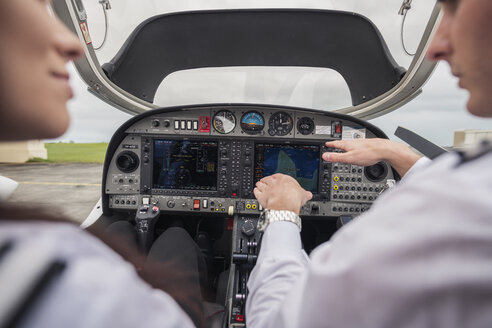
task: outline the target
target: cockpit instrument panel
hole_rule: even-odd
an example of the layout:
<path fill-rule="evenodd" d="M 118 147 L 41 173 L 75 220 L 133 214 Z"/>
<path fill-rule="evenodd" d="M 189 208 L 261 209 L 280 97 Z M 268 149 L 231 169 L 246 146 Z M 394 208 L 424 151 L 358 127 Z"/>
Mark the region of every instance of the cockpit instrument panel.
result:
<path fill-rule="evenodd" d="M 393 171 L 387 164 L 382 162 L 368 167 L 323 161 L 321 154 L 340 150 L 327 148 L 324 143 L 329 140 L 386 137 L 379 129 L 363 121 L 345 115 L 286 107 L 250 105 L 237 105 L 193 106 L 156 110 L 142 114 L 133 118 L 123 126 L 110 143 L 105 171 L 103 206 L 106 210 L 131 210 L 146 202 L 160 205 L 161 211 L 203 213 L 217 215 L 258 213 L 261 209 L 253 194 L 255 183 L 263 177 L 277 173 L 292 175 L 305 189 L 313 192 L 313 199 L 301 209 L 301 215 L 317 217 L 337 217 L 343 215 L 355 216 L 367 210 L 371 204 L 395 179 Z M 203 128 L 211 122 L 212 128 Z M 240 124 L 236 125 L 236 118 L 240 118 Z"/>

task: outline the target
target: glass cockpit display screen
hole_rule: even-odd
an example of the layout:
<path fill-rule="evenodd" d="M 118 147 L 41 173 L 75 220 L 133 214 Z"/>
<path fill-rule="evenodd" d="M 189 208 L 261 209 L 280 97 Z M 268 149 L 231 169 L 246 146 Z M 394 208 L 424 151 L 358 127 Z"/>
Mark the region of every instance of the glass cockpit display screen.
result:
<path fill-rule="evenodd" d="M 171 189 L 192 190 L 217 191 L 217 178 L 218 142 L 185 141 L 175 140 L 166 140 L 154 139 L 153 164 L 153 189 Z"/>
<path fill-rule="evenodd" d="M 255 145 L 255 183 L 265 176 L 268 176 L 277 173 L 282 173 L 291 176 L 296 179 L 303 188 L 314 193 L 318 193 L 318 182 L 320 154 L 320 147 L 316 145 L 285 145 L 275 144 L 259 143 Z"/>

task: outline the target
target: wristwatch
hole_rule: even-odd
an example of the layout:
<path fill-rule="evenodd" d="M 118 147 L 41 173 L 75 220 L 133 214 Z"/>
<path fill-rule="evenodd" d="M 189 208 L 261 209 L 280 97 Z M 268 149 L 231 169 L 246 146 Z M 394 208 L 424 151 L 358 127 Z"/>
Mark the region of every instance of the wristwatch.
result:
<path fill-rule="evenodd" d="M 302 230 L 302 226 L 301 219 L 297 214 L 291 211 L 281 210 L 275 210 L 265 209 L 260 215 L 257 227 L 260 232 L 264 232 L 267 227 L 271 222 L 280 221 L 286 221 L 291 222 L 295 224 L 299 227 L 299 230 Z"/>

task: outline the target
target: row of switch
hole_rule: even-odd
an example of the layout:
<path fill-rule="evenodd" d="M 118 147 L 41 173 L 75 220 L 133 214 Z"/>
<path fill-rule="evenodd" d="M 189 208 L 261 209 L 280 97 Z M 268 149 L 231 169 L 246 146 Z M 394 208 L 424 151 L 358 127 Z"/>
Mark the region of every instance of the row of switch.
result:
<path fill-rule="evenodd" d="M 120 201 L 123 206 L 123 204 L 130 205 L 136 205 L 136 201 L 135 200 L 131 201 L 130 200 L 126 200 L 126 202 L 123 200 L 116 199 L 114 202 L 116 204 L 120 204 Z"/>
<path fill-rule="evenodd" d="M 377 197 L 377 195 L 368 195 L 362 194 L 364 195 L 356 194 L 345 194 L 339 193 L 341 194 L 335 194 L 331 197 L 334 199 L 356 200 L 363 200 L 363 201 L 367 200 L 372 201 L 376 199 Z"/>
<path fill-rule="evenodd" d="M 123 184 L 128 183 L 126 184 L 131 184 L 138 183 L 138 179 L 134 178 L 136 179 L 129 178 L 131 179 L 126 180 L 122 178 L 117 179 L 113 180 L 114 183 Z"/>
<path fill-rule="evenodd" d="M 210 203 L 210 210 L 213 211 L 220 212 L 218 211 L 225 212 L 227 210 L 228 214 L 232 216 L 234 211 L 234 207 L 230 206 L 226 209 L 225 205 L 212 200 Z M 203 209 L 207 209 L 209 206 L 209 199 L 202 199 L 200 202 L 200 199 L 193 199 L 193 205 L 192 209 L 196 211 Z M 166 206 L 171 209 L 176 207 L 176 200 L 168 200 Z M 149 203 L 150 199 L 147 197 L 142 198 L 142 202 L 144 205 Z M 180 205 L 185 208 L 188 208 L 188 203 L 189 202 L 185 201 Z M 158 201 L 153 200 L 157 203 Z"/>
<path fill-rule="evenodd" d="M 133 206 L 137 205 L 137 198 L 135 197 L 114 197 L 113 201 L 113 205 L 128 205 Z"/>
<path fill-rule="evenodd" d="M 350 182 L 362 182 L 362 178 L 361 177 L 353 176 L 352 177 L 348 176 L 344 177 L 345 176 L 334 176 L 333 179 L 336 182 L 345 182 L 343 181 Z"/>
<path fill-rule="evenodd" d="M 222 203 L 215 204 L 215 202 L 211 200 L 210 205 L 210 211 L 213 211 L 220 212 L 218 211 L 225 212 L 226 210 Z M 193 205 L 193 210 L 200 210 L 200 201 L 199 199 L 195 199 Z M 234 208 L 233 206 L 229 206 L 227 210 L 229 216 L 232 216 L 234 213 Z M 208 200 L 203 198 L 202 203 L 202 208 L 208 208 Z"/>
<path fill-rule="evenodd" d="M 200 201 L 199 199 L 195 199 L 194 202 L 193 209 L 195 210 L 199 210 L 200 208 Z M 208 201 L 207 199 L 203 199 L 202 202 L 202 207 L 204 208 L 208 208 Z"/>
<path fill-rule="evenodd" d="M 333 188 L 336 192 L 337 190 L 344 191 L 342 190 L 349 191 L 359 191 L 367 192 L 365 191 L 380 193 L 380 191 L 384 189 L 384 187 L 382 186 L 372 185 L 375 187 L 371 187 L 356 185 L 358 186 L 352 185 L 343 185 L 337 186 L 339 185 L 334 185 Z"/>
<path fill-rule="evenodd" d="M 112 180 L 113 184 L 134 184 L 139 183 L 139 175 L 134 175 L 136 174 L 130 175 L 115 174 L 112 176 Z"/>
<path fill-rule="evenodd" d="M 339 204 L 335 203 L 332 208 L 332 212 L 337 213 L 341 213 L 339 212 L 346 213 L 362 213 L 368 210 L 370 206 L 366 205 L 360 206 L 356 206 L 345 204 Z"/>
<path fill-rule="evenodd" d="M 175 120 L 174 123 L 174 129 L 177 130 L 193 130 L 197 131 L 198 129 L 198 120 Z"/>
<path fill-rule="evenodd" d="M 362 174 L 363 172 L 363 170 L 361 166 L 352 165 L 354 166 L 346 165 L 335 165 L 333 166 L 333 170 L 334 172 L 345 173 L 357 173 Z"/>

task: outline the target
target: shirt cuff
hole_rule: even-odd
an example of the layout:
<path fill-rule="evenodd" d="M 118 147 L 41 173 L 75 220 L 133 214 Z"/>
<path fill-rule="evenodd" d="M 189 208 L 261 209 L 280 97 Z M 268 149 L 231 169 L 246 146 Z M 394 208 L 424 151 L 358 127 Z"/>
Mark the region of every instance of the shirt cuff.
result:
<path fill-rule="evenodd" d="M 428 166 L 433 161 L 426 157 L 421 157 L 420 159 L 415 162 L 413 166 L 411 166 L 409 170 L 407 172 L 402 179 L 407 179 L 405 178 L 414 174 L 414 173 L 418 171 L 422 168 Z"/>
<path fill-rule="evenodd" d="M 302 249 L 302 244 L 300 236 L 300 231 L 297 225 L 291 222 L 285 221 L 278 221 L 274 222 L 271 222 L 266 229 L 261 242 L 261 249 L 260 256 L 264 257 L 277 256 L 285 254 L 291 255 L 299 253 Z"/>

